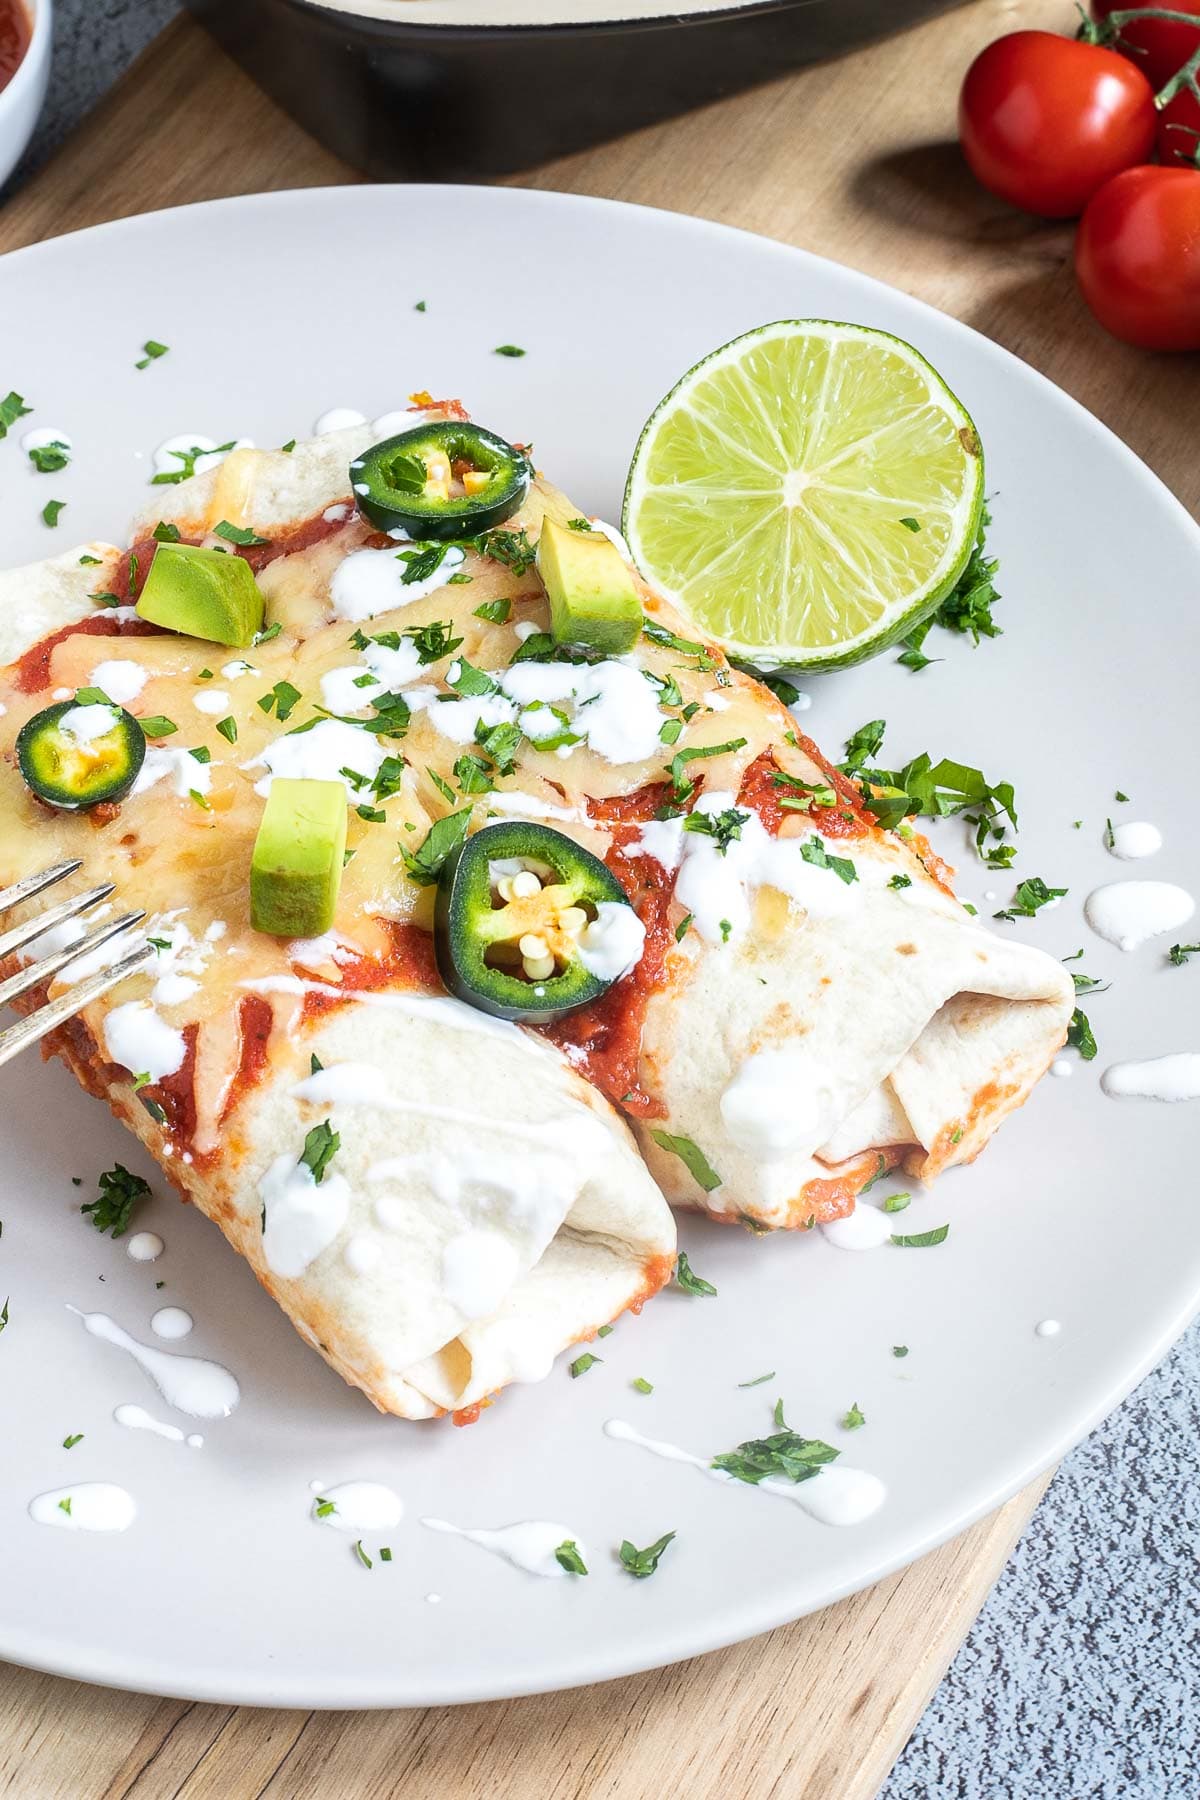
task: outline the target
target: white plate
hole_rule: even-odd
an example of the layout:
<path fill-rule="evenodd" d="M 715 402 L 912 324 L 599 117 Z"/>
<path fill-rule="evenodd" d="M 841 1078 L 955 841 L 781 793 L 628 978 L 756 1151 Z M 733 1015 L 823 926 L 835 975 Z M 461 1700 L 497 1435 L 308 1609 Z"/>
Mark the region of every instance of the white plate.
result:
<path fill-rule="evenodd" d="M 311 1354 L 212 1227 L 161 1192 L 144 1222 L 168 1240 L 159 1265 L 136 1265 L 78 1216 L 100 1168 L 142 1157 L 60 1069 L 27 1061 L 2 1073 L 0 1296 L 12 1295 L 0 1352 L 0 1528 L 5 1546 L 0 1655 L 77 1677 L 207 1700 L 346 1707 L 476 1700 L 592 1681 L 680 1658 L 762 1631 L 874 1581 L 992 1509 L 1091 1427 L 1168 1347 L 1200 1294 L 1200 1213 L 1190 1192 L 1195 1116 L 1188 1107 L 1105 1100 L 1097 1076 L 1109 1061 L 1194 1047 L 1198 969 L 1166 967 L 1162 941 L 1126 957 L 1092 937 L 1081 920 L 1084 895 L 1122 872 L 1101 842 L 1106 814 L 1155 819 L 1167 844 L 1148 872 L 1198 890 L 1193 761 L 1198 533 L 1175 501 L 1114 437 L 1044 380 L 966 328 L 860 276 L 789 248 L 702 222 L 578 198 L 511 191 L 361 187 L 236 200 L 111 225 L 10 256 L 0 268 L 2 375 L 76 445 L 66 474 L 28 475 L 15 442 L 1 446 L 3 562 L 32 558 L 91 534 L 116 535 L 145 494 L 152 449 L 180 430 L 278 445 L 336 404 L 377 415 L 417 388 L 461 396 L 488 425 L 525 441 L 580 505 L 614 518 L 637 429 L 674 379 L 711 347 L 768 318 L 815 315 L 864 321 L 908 337 L 939 367 L 976 417 L 988 451 L 1006 635 L 979 648 L 937 632 L 926 649 L 944 661 L 911 676 L 892 657 L 812 683 L 811 732 L 832 752 L 866 718 L 889 719 L 888 757 L 949 754 L 1016 782 L 1023 823 L 1018 871 L 1071 889 L 1061 907 L 1016 930 L 1061 956 L 1088 945 L 1083 968 L 1115 982 L 1091 1007 L 1102 1055 L 1042 1087 L 974 1169 L 949 1176 L 903 1215 L 907 1230 L 953 1222 L 940 1249 L 847 1256 L 814 1234 L 766 1238 L 685 1222 L 682 1238 L 717 1300 L 668 1291 L 597 1346 L 603 1365 L 509 1392 L 470 1430 L 381 1419 Z M 766 1430 L 777 1394 L 796 1428 L 829 1438 L 888 1482 L 889 1503 L 866 1525 L 833 1531 L 771 1495 L 716 1482 L 601 1435 L 612 1416 L 695 1451 L 715 1452 Z M 123 1354 L 86 1336 L 65 1307 L 103 1308 L 139 1337 L 165 1300 L 197 1316 L 190 1347 L 226 1362 L 243 1382 L 244 1404 L 195 1451 L 114 1425 L 119 1402 L 166 1410 Z M 566 1521 L 590 1549 L 588 1579 L 543 1582 L 418 1522 L 431 1513 L 471 1527 L 539 1517 Z M 311 1523 L 309 1483 L 387 1481 L 408 1503 L 389 1565 L 360 1568 L 346 1539 Z M 85 1479 L 120 1481 L 138 1498 L 137 1523 L 122 1536 L 71 1535 L 34 1525 L 25 1508 L 38 1492 Z M 940 838 L 983 911 L 1007 901 L 1014 879 L 982 872 L 956 822 Z M 621 1538 L 640 1544 L 679 1531 L 655 1578 L 635 1583 L 613 1561 Z M 132 366 L 150 335 L 172 347 L 145 372 Z M 51 494 L 69 507 L 53 535 L 38 520 Z M 849 1438 L 836 1420 L 856 1400 L 868 1424 Z M 527 347 L 521 361 L 491 354 L 506 341 Z M 1034 1335 L 1048 1315 L 1063 1322 L 1058 1338 Z"/>

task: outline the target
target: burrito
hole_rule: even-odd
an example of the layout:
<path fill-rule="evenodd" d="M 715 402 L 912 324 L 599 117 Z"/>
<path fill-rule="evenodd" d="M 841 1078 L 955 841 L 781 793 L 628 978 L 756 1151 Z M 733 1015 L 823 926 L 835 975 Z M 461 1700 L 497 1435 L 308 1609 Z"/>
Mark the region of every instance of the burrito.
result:
<path fill-rule="evenodd" d="M 3 578 L 0 588 L 0 877 L 10 880 L 69 856 L 115 887 L 112 906 L 145 908 L 158 959 L 57 1034 L 54 1049 L 141 1137 L 183 1194 L 214 1219 L 311 1343 L 382 1408 L 410 1417 L 472 1410 L 664 1284 L 675 1252 L 667 1201 L 762 1230 L 841 1218 L 871 1177 L 898 1164 L 927 1179 L 977 1153 L 1006 1114 L 1025 1099 L 1064 1039 L 1074 990 L 1053 959 L 983 931 L 954 897 L 946 870 L 917 834 L 882 828 L 856 787 L 825 762 L 774 695 L 692 634 L 632 566 L 619 536 L 533 473 L 526 453 L 422 394 L 409 412 L 275 451 L 243 450 L 155 491 L 125 550 L 99 544 Z M 37 782 L 65 758 L 88 792 L 63 796 Z M 136 764 L 109 776 L 100 765 L 128 739 Z"/>

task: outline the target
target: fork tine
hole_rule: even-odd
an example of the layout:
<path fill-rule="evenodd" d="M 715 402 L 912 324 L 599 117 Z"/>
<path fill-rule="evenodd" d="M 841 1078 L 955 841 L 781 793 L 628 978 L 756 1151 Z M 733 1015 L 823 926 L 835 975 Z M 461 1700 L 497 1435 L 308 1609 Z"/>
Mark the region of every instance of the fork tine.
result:
<path fill-rule="evenodd" d="M 69 963 L 98 948 L 111 939 L 141 923 L 146 917 L 145 912 L 139 911 L 124 915 L 114 921 L 106 921 L 76 942 L 59 952 L 35 962 L 0 984 L 0 1005 L 6 1004 L 40 983 L 51 979 Z"/>
<path fill-rule="evenodd" d="M 158 952 L 147 941 L 107 970 L 101 971 L 69 989 L 61 996 L 0 1033 L 0 1065 L 4 1064 L 32 1043 L 37 1041 L 66 1020 L 117 985 Z"/>
<path fill-rule="evenodd" d="M 78 870 L 82 865 L 81 859 L 73 859 L 53 866 L 42 872 L 25 878 L 0 891 L 0 911 L 4 911 L 38 894 L 55 883 Z"/>
<path fill-rule="evenodd" d="M 107 898 L 114 890 L 114 883 L 105 883 L 91 890 L 62 902 L 48 911 L 26 921 L 0 936 L 0 959 L 10 955 L 47 931 L 85 911 Z"/>

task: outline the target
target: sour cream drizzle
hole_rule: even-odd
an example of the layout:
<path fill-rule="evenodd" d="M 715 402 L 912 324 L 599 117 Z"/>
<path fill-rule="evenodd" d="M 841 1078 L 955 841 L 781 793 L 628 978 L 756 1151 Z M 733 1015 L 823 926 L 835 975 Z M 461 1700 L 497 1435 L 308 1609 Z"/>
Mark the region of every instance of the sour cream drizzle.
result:
<path fill-rule="evenodd" d="M 141 1406 L 134 1404 L 122 1404 L 115 1409 L 113 1415 L 114 1421 L 124 1428 L 149 1432 L 171 1442 L 184 1443 L 191 1449 L 203 1448 L 204 1438 L 197 1434 L 187 1434 L 172 1424 L 157 1420 Z"/>
<path fill-rule="evenodd" d="M 1148 822 L 1130 821 L 1113 825 L 1106 835 L 1106 846 L 1112 855 L 1122 860 L 1135 860 L 1156 854 L 1162 847 L 1163 841 L 1162 834 L 1156 826 Z"/>
<path fill-rule="evenodd" d="M 892 1217 L 869 1203 L 858 1201 L 848 1216 L 821 1225 L 820 1230 L 825 1239 L 839 1249 L 849 1251 L 862 1251 L 874 1249 L 890 1241 L 893 1228 Z"/>
<path fill-rule="evenodd" d="M 1106 1070 L 1101 1081 L 1102 1090 L 1112 1098 L 1141 1098 L 1167 1102 L 1175 1102 L 1200 1098 L 1200 1053 L 1175 1053 L 1144 1061 L 1119 1063 Z"/>
<path fill-rule="evenodd" d="M 137 1510 L 135 1500 L 125 1489 L 110 1483 L 86 1482 L 40 1494 L 29 1503 L 29 1516 L 37 1523 L 68 1531 L 123 1532 L 133 1523 Z"/>
<path fill-rule="evenodd" d="M 573 1542 L 586 1565 L 588 1558 L 586 1547 L 571 1527 L 548 1521 L 526 1521 L 493 1530 L 461 1528 L 441 1519 L 426 1517 L 421 1519 L 422 1525 L 434 1531 L 460 1536 L 499 1555 L 516 1567 L 543 1578 L 558 1579 L 568 1574 L 555 1557 L 555 1550 L 565 1542 Z"/>
<path fill-rule="evenodd" d="M 240 1401 L 240 1386 L 230 1371 L 213 1361 L 166 1352 L 143 1344 L 133 1338 L 104 1313 L 84 1313 L 71 1306 L 66 1309 L 77 1316 L 89 1334 L 126 1351 L 151 1379 L 169 1405 L 184 1413 L 201 1418 L 229 1417 Z"/>
<path fill-rule="evenodd" d="M 1092 929 L 1124 951 L 1132 951 L 1153 937 L 1183 925 L 1193 916 L 1195 901 L 1184 889 L 1171 883 L 1130 880 L 1108 884 L 1093 891 L 1085 901 L 1085 916 Z"/>
<path fill-rule="evenodd" d="M 312 1515 L 316 1522 L 341 1532 L 358 1536 L 364 1533 L 391 1530 L 399 1524 L 404 1514 L 404 1502 L 394 1490 L 383 1484 L 364 1481 L 351 1481 L 332 1486 L 310 1483 L 310 1490 L 314 1495 Z M 332 1503 L 334 1511 L 326 1513 L 318 1511 L 325 1503 Z"/>
<path fill-rule="evenodd" d="M 886 1485 L 871 1472 L 839 1464 L 823 1466 L 816 1476 L 805 1482 L 794 1484 L 767 1478 L 758 1487 L 791 1501 L 817 1521 L 832 1526 L 847 1526 L 860 1523 L 878 1511 L 886 1497 Z M 699 1469 L 710 1478 L 729 1482 L 735 1478 L 711 1467 L 711 1460 L 693 1454 L 663 1441 L 645 1437 L 624 1421 L 613 1419 L 606 1422 L 603 1428 L 605 1435 L 615 1440 L 632 1443 L 666 1460 L 683 1462 Z"/>

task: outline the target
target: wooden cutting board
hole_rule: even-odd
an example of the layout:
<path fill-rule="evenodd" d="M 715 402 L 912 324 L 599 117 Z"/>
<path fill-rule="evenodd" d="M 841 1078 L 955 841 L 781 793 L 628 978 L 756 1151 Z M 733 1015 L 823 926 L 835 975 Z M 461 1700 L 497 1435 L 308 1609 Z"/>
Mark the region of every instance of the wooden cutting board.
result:
<path fill-rule="evenodd" d="M 632 1800 L 658 1792 L 696 1799 L 872 1800 L 1045 1488 L 1042 1479 L 955 1542 L 855 1598 L 747 1644 L 654 1673 L 567 1694 L 494 1705 L 383 1714 L 285 1712 L 196 1705 L 94 1689 L 17 1669 L 0 1669 L 0 1792 L 12 1800 L 241 1800 L 347 1800 L 396 1794 L 412 1800 Z M 1067 0 L 977 0 L 977 4 L 865 51 L 518 178 L 511 183 L 597 194 L 704 215 L 804 246 L 872 272 L 973 323 L 1045 371 L 1114 427 L 1191 505 L 1200 501 L 1200 463 L 1192 453 L 1189 421 L 1200 415 L 1200 359 L 1150 358 L 1115 345 L 1088 318 L 1070 280 L 1070 230 L 1018 217 L 974 188 L 952 144 L 954 94 L 971 55 L 1002 29 L 1072 26 Z M 52 164 L 0 212 L 0 251 L 116 217 L 236 193 L 358 180 L 285 117 L 186 19 L 166 31 Z"/>

